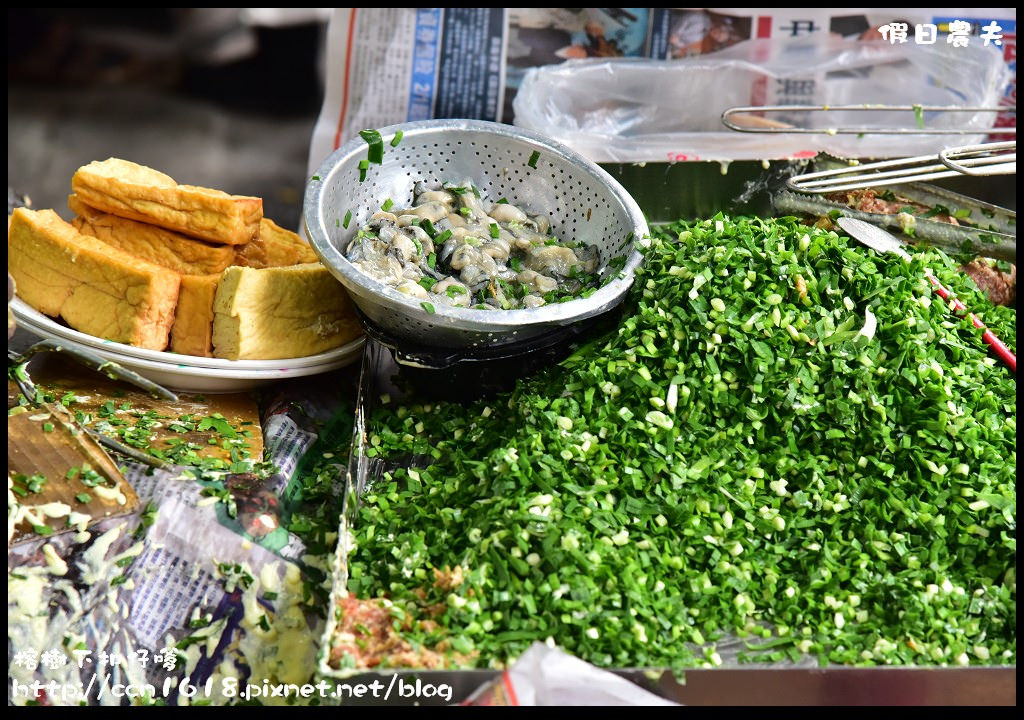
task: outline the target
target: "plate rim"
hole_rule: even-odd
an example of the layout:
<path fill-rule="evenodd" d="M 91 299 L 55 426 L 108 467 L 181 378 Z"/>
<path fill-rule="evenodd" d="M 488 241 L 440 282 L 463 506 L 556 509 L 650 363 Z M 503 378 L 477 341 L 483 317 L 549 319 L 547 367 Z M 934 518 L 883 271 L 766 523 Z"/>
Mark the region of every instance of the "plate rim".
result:
<path fill-rule="evenodd" d="M 229 381 L 251 387 L 272 383 L 276 381 L 304 377 L 328 372 L 357 362 L 361 352 L 361 344 L 365 342 L 365 335 L 348 345 L 354 345 L 347 354 L 337 356 L 323 364 L 293 368 L 284 367 L 273 369 L 206 368 L 197 366 L 187 366 L 126 356 L 100 348 L 87 348 L 107 360 L 112 361 L 177 392 L 241 392 L 244 388 L 233 388 L 214 390 L 207 388 L 199 390 L 192 381 L 200 379 Z M 26 324 L 20 327 L 25 331 L 46 338 L 46 332 Z M 175 379 L 162 378 L 158 380 L 150 373 L 158 373 Z M 72 345 L 79 346 L 75 341 L 60 339 Z"/>
<path fill-rule="evenodd" d="M 342 366 L 352 360 L 356 353 L 354 348 L 351 354 L 333 358 L 323 364 L 294 367 L 265 368 L 257 369 L 213 368 L 175 364 L 125 356 L 109 351 L 98 350 L 97 353 L 103 353 L 106 358 L 132 369 L 141 370 L 140 374 L 145 374 L 145 370 L 149 370 L 191 377 L 204 377 L 214 379 L 263 380 L 286 379 L 325 372 Z"/>
<path fill-rule="evenodd" d="M 9 305 L 19 323 L 39 335 L 55 336 L 61 340 L 73 343 L 86 349 L 110 353 L 121 359 L 139 360 L 177 368 L 184 367 L 206 370 L 254 372 L 266 371 L 276 375 L 282 371 L 282 364 L 289 364 L 288 370 L 297 370 L 305 367 L 317 368 L 347 357 L 361 348 L 367 337 L 363 334 L 336 348 L 311 356 L 273 360 L 229 360 L 221 358 L 210 358 L 144 349 L 92 336 L 62 325 L 29 305 L 22 298 L 14 297 Z"/>

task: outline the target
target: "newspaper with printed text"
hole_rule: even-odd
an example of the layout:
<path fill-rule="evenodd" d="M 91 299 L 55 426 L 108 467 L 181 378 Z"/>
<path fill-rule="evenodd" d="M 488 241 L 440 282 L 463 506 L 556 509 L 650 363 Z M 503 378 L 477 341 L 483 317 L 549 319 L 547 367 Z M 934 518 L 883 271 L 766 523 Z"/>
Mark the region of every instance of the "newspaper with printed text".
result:
<path fill-rule="evenodd" d="M 1015 106 L 1016 31 L 1015 8 L 870 8 L 866 9 L 742 8 L 336 8 L 328 26 L 324 104 L 312 138 L 309 157 L 310 174 L 334 150 L 364 129 L 433 118 L 468 118 L 513 123 L 513 101 L 527 70 L 583 58 L 645 58 L 668 61 L 717 53 L 751 40 L 770 40 L 770 48 L 799 48 L 840 38 L 854 42 L 967 44 L 986 47 L 1002 56 L 1013 77 L 1002 93 L 1001 106 Z M 814 77 L 771 82 L 761 78 L 750 81 L 748 105 L 810 104 L 816 94 Z M 1015 113 L 1003 112 L 994 125 L 1015 125 Z"/>

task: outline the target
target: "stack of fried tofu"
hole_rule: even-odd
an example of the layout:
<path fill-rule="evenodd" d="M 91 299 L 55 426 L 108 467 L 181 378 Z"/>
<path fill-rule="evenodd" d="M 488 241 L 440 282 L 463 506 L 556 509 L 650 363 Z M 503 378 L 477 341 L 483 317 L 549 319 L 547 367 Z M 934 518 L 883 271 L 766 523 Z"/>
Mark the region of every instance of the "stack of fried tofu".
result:
<path fill-rule="evenodd" d="M 313 355 L 339 346 L 361 334 L 347 295 L 302 239 L 263 216 L 261 198 L 230 195 L 221 191 L 176 183 L 171 177 L 150 168 L 113 158 L 83 166 L 73 175 L 69 205 L 75 216 L 70 225 L 52 210 L 17 209 L 9 220 L 8 267 L 17 284 L 19 298 L 46 315 L 63 318 L 70 327 L 88 334 L 144 348 L 188 355 L 237 359 L 276 359 Z"/>

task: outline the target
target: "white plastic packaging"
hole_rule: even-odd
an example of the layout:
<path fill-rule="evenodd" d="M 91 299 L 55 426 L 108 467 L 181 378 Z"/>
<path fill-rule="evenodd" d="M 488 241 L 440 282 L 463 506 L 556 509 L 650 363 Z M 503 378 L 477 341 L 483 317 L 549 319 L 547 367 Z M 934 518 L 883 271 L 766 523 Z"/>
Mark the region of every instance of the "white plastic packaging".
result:
<path fill-rule="evenodd" d="M 750 40 L 711 55 L 667 61 L 638 59 L 580 60 L 529 70 L 514 101 L 515 124 L 549 135 L 598 162 L 630 162 L 719 161 L 810 157 L 821 150 L 844 157 L 891 157 L 932 153 L 954 145 L 982 142 L 996 117 L 994 112 L 926 112 L 921 119 L 927 128 L 977 127 L 977 135 L 789 134 L 733 132 L 721 124 L 721 113 L 731 107 L 774 104 L 839 105 L 869 104 L 980 107 L 997 107 L 1008 76 L 1001 54 L 980 46 L 923 45 L 859 42 L 835 38 L 826 43 L 774 43 L 769 40 Z M 764 116 L 798 126 L 826 130 L 844 127 L 916 127 L 912 112 L 851 112 L 829 111 Z"/>
<path fill-rule="evenodd" d="M 462 705 L 577 706 L 669 706 L 678 704 L 660 697 L 613 673 L 596 667 L 557 648 L 535 641 L 511 667 L 494 681 L 483 686 L 466 700 Z"/>

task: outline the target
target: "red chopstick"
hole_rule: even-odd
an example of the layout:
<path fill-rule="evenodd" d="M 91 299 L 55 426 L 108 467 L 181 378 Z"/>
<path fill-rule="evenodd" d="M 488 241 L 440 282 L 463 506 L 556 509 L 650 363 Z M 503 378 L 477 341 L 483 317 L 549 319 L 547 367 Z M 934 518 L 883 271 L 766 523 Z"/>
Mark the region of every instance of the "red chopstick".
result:
<path fill-rule="evenodd" d="M 927 277 L 935 288 L 937 294 L 945 300 L 951 301 L 955 310 L 959 313 L 966 313 L 975 327 L 984 330 L 982 338 L 1011 369 L 1016 373 L 1016 357 L 1003 342 L 994 335 L 974 313 L 968 311 L 961 301 L 950 293 L 938 280 L 935 276 L 928 272 Z"/>

